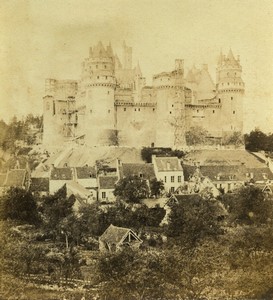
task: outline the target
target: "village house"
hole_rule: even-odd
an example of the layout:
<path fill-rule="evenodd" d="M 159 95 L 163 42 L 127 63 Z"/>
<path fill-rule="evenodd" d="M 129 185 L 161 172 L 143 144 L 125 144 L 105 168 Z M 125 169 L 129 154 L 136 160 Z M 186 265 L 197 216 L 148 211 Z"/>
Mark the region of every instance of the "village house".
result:
<path fill-rule="evenodd" d="M 73 178 L 73 172 L 72 168 L 66 168 L 68 167 L 63 168 L 59 168 L 53 167 L 51 170 L 50 175 L 50 179 L 49 190 L 50 194 L 54 194 L 56 192 L 67 183 L 72 182 Z"/>
<path fill-rule="evenodd" d="M 47 177 L 31 177 L 30 184 L 30 189 L 29 189 L 32 194 L 39 196 L 45 196 L 49 195 L 49 178 Z"/>
<path fill-rule="evenodd" d="M 99 201 L 108 202 L 113 202 L 117 199 L 116 198 L 114 194 L 115 186 L 118 181 L 118 176 L 114 175 L 101 175 L 99 176 L 98 177 L 98 199 Z"/>
<path fill-rule="evenodd" d="M 130 247 L 134 249 L 138 249 L 142 243 L 143 242 L 137 235 L 137 234 L 130 229 L 121 227 L 118 227 L 111 224 L 106 230 L 99 238 L 99 250 L 103 252 L 115 252 L 124 248 L 125 247 Z"/>
<path fill-rule="evenodd" d="M 7 190 L 11 187 L 15 187 L 20 188 L 27 190 L 29 189 L 30 181 L 29 174 L 28 170 L 24 169 L 13 169 L 9 170 L 5 173 L 0 174 L 0 191 L 1 195 Z"/>
<path fill-rule="evenodd" d="M 152 162 L 154 166 L 154 169 L 157 180 L 161 180 L 163 181 L 166 192 L 174 193 L 179 187 L 183 185 L 184 181 L 184 176 L 183 169 L 181 165 L 180 160 L 176 157 L 156 157 L 154 154 L 152 157 Z"/>

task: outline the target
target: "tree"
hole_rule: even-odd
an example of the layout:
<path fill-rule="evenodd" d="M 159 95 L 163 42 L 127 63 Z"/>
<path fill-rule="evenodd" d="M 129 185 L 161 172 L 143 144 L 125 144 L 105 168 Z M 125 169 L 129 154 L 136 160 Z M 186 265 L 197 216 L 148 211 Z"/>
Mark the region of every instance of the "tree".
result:
<path fill-rule="evenodd" d="M 186 132 L 186 141 L 187 145 L 191 146 L 192 145 L 198 145 L 205 144 L 206 142 L 206 138 L 209 132 L 202 127 L 200 126 L 194 126 L 196 127 L 191 127 L 189 131 Z"/>
<path fill-rule="evenodd" d="M 69 223 L 67 219 L 72 216 L 74 212 L 73 207 L 75 201 L 75 197 L 72 196 L 68 197 L 67 196 L 66 186 L 65 185 L 60 189 L 53 195 L 48 196 L 44 198 L 40 208 L 42 216 L 44 230 L 49 234 L 53 236 L 54 240 L 55 238 L 63 236 L 64 232 L 64 227 L 67 222 Z"/>
<path fill-rule="evenodd" d="M 168 218 L 168 224 L 166 230 L 168 236 L 175 238 L 176 242 L 183 241 L 184 244 L 188 244 L 191 248 L 192 247 L 196 246 L 199 242 L 208 237 L 215 238 L 221 234 L 223 234 L 223 230 L 221 226 L 221 221 L 225 211 L 223 207 L 219 201 L 214 199 L 209 199 L 205 200 L 198 196 L 196 198 L 189 201 L 183 201 L 178 203 L 171 206 L 171 211 Z"/>
<path fill-rule="evenodd" d="M 125 201 L 127 201 L 133 203 L 139 203 L 140 200 L 145 198 L 149 196 L 149 188 L 147 184 L 147 181 L 137 176 L 130 176 L 120 180 L 117 184 L 114 191 L 114 195 L 119 197 Z"/>
<path fill-rule="evenodd" d="M 162 180 L 159 181 L 155 178 L 150 181 L 150 185 L 151 195 L 156 197 L 156 198 L 160 196 L 164 190 L 164 184 Z"/>
<path fill-rule="evenodd" d="M 15 187 L 12 187 L 5 193 L 0 202 L 0 216 L 2 220 L 10 219 L 15 220 L 26 223 L 33 224 L 38 224 L 39 220 L 38 211 L 35 199 L 34 198 L 31 193 L 23 189 Z"/>
<path fill-rule="evenodd" d="M 229 213 L 230 222 L 234 222 L 238 224 L 249 224 L 247 225 L 256 224 L 267 224 L 272 221 L 273 215 L 272 200 L 270 196 L 262 192 L 260 188 L 253 186 L 246 186 L 248 187 L 243 187 L 231 193 L 224 194 L 220 198 L 222 202 L 226 207 Z"/>
<path fill-rule="evenodd" d="M 250 151 L 257 151 L 264 150 L 268 150 L 268 139 L 267 135 L 257 128 L 255 128 L 255 130 L 250 132 L 250 134 L 246 134 L 245 137 L 245 141 L 246 149 Z"/>
<path fill-rule="evenodd" d="M 223 143 L 225 145 L 229 145 L 240 146 L 244 144 L 244 138 L 241 132 L 233 132 L 231 135 L 225 136 Z"/>

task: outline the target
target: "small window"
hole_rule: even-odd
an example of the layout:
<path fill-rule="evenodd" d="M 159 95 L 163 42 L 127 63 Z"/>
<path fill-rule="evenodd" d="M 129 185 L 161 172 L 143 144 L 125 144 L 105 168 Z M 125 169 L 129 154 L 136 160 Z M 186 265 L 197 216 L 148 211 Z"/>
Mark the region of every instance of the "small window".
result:
<path fill-rule="evenodd" d="M 197 110 L 197 113 L 199 113 L 199 110 Z"/>
<path fill-rule="evenodd" d="M 126 111 L 126 108 L 124 108 L 124 111 Z"/>
<path fill-rule="evenodd" d="M 90 113 L 92 113 L 92 109 L 91 108 Z"/>
<path fill-rule="evenodd" d="M 170 192 L 173 193 L 175 192 L 175 188 L 173 187 L 171 187 Z"/>
<path fill-rule="evenodd" d="M 108 113 L 110 113 L 110 110 L 108 110 Z"/>
<path fill-rule="evenodd" d="M 139 173 L 139 177 L 142 178 L 143 178 L 143 174 L 141 173 Z"/>
<path fill-rule="evenodd" d="M 167 176 L 164 177 L 164 181 L 166 184 L 167 180 Z"/>
<path fill-rule="evenodd" d="M 218 102 L 219 103 L 221 103 L 221 99 L 219 97 Z"/>
<path fill-rule="evenodd" d="M 105 64 L 104 66 L 105 70 L 107 67 Z"/>
<path fill-rule="evenodd" d="M 110 91 L 108 91 L 108 96 L 110 93 Z"/>
<path fill-rule="evenodd" d="M 153 111 L 155 111 L 155 108 L 153 108 Z"/>
<path fill-rule="evenodd" d="M 235 111 L 233 111 L 233 114 L 235 114 Z"/>
<path fill-rule="evenodd" d="M 106 192 L 102 192 L 102 199 L 105 199 L 106 197 Z"/>
<path fill-rule="evenodd" d="M 231 100 L 233 100 L 233 97 L 231 97 Z"/>
<path fill-rule="evenodd" d="M 136 107 L 135 110 L 136 111 L 137 111 Z"/>
<path fill-rule="evenodd" d="M 230 85 L 229 81 L 228 84 L 229 85 Z"/>
<path fill-rule="evenodd" d="M 108 77 L 106 75 L 105 77 L 106 81 Z"/>
<path fill-rule="evenodd" d="M 99 76 L 97 76 L 97 79 L 99 79 Z"/>
<path fill-rule="evenodd" d="M 170 113 L 171 114 L 172 114 L 171 110 Z"/>
<path fill-rule="evenodd" d="M 140 108 L 137 110 L 140 111 Z"/>
<path fill-rule="evenodd" d="M 174 180 L 174 176 L 171 176 L 171 181 L 173 184 Z"/>
<path fill-rule="evenodd" d="M 173 107 L 174 107 L 173 103 L 172 106 Z"/>
<path fill-rule="evenodd" d="M 178 176 L 178 182 L 181 182 L 181 176 Z"/>
<path fill-rule="evenodd" d="M 214 115 L 215 111 L 215 110 L 212 111 Z"/>

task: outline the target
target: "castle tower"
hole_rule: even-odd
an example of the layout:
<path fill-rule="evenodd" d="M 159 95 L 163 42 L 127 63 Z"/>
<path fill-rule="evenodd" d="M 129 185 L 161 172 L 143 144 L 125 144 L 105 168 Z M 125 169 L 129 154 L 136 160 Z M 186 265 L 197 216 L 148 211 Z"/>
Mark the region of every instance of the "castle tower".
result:
<path fill-rule="evenodd" d="M 185 137 L 185 128 L 183 124 L 185 117 L 185 109 L 183 85 L 183 77 L 184 73 L 183 62 L 182 60 L 175 60 L 175 70 L 168 73 L 164 72 L 156 75 L 153 78 L 153 85 L 156 90 L 157 108 L 157 118 L 156 139 L 155 147 L 169 147 L 178 148 L 185 144 L 184 135 Z"/>
<path fill-rule="evenodd" d="M 125 42 L 124 40 L 123 45 L 123 62 L 122 60 L 123 69 L 127 70 L 131 70 L 132 68 L 132 47 L 128 47 Z"/>
<path fill-rule="evenodd" d="M 242 69 L 239 57 L 236 60 L 231 50 L 230 49 L 228 55 L 226 56 L 221 53 L 219 57 L 217 68 L 217 79 L 216 88 L 217 96 L 216 98 L 218 103 L 221 104 L 221 113 L 222 135 L 229 135 L 236 131 L 243 132 L 243 99 L 245 88 L 245 86 L 241 76 L 242 74 Z"/>
<path fill-rule="evenodd" d="M 116 137 L 115 128 L 116 130 L 114 99 L 114 91 L 116 83 L 114 72 L 114 57 L 111 45 L 110 44 L 105 48 L 100 41 L 96 46 L 90 49 L 89 57 L 84 61 L 82 67 L 81 88 L 80 97 L 84 99 L 80 100 L 85 106 L 85 140 L 86 144 L 91 146 L 102 145 L 111 145 L 116 143 Z"/>

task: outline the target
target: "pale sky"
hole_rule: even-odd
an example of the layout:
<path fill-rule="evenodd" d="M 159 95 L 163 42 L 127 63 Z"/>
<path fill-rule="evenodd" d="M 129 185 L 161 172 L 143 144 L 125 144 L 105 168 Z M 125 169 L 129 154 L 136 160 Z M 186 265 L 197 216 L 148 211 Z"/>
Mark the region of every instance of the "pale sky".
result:
<path fill-rule="evenodd" d="M 82 60 L 88 56 L 88 48 L 100 40 L 106 43 L 111 42 L 114 49 L 119 53 L 123 40 L 133 48 L 133 62 L 139 61 L 143 74 L 150 84 L 152 75 L 159 72 L 172 70 L 175 58 L 184 58 L 186 70 L 194 64 L 208 63 L 213 78 L 215 78 L 215 68 L 218 55 L 221 49 L 226 52 L 231 48 L 235 56 L 240 55 L 243 69 L 243 78 L 246 84 L 245 109 L 246 113 L 245 130 L 247 131 L 257 126 L 266 131 L 273 131 L 273 1 L 269 0 L 72 0 L 0 0 L 0 66 L 1 70 L 0 117 L 8 121 L 12 115 L 23 115 L 31 112 L 35 114 L 42 113 L 42 98 L 44 94 L 44 78 L 71 79 L 79 79 Z"/>

